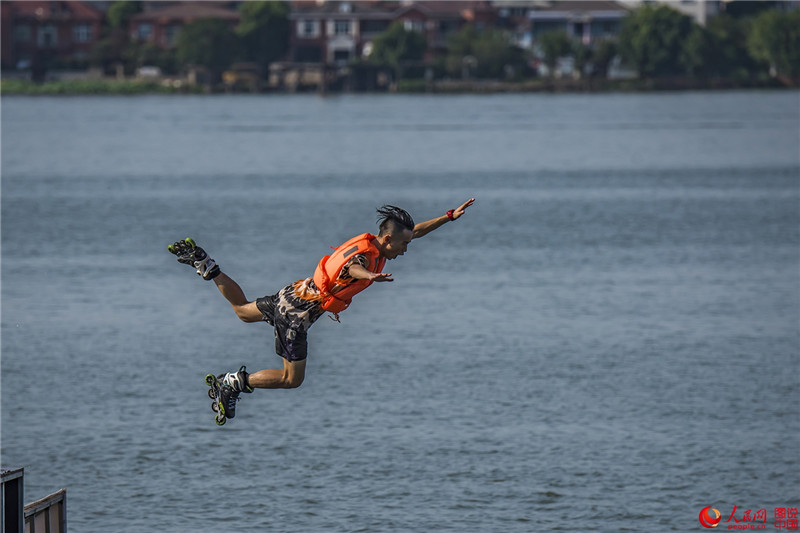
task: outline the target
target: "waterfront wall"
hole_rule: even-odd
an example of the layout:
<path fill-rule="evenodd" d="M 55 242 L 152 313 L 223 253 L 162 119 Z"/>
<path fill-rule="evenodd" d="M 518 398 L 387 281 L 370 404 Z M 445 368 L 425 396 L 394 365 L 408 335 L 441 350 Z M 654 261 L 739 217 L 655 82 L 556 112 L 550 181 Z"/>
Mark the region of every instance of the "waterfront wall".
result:
<path fill-rule="evenodd" d="M 24 496 L 24 469 L 20 468 L 0 470 L 0 533 L 45 533 L 66 533 L 67 529 L 66 506 L 66 489 L 62 489 L 44 498 L 23 506 Z"/>

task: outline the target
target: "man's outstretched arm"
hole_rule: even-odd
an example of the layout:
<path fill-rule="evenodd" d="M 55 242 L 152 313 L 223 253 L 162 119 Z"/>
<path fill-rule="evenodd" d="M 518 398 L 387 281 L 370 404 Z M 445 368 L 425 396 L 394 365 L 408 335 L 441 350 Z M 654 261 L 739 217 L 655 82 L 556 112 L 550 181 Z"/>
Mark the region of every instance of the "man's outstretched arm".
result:
<path fill-rule="evenodd" d="M 443 215 L 440 217 L 430 220 L 415 225 L 413 235 L 415 239 L 423 236 L 440 227 L 451 220 L 451 218 L 447 215 Z M 475 199 L 471 198 L 466 202 L 452 212 L 452 220 L 456 219 L 463 215 L 466 209 L 474 203 Z"/>

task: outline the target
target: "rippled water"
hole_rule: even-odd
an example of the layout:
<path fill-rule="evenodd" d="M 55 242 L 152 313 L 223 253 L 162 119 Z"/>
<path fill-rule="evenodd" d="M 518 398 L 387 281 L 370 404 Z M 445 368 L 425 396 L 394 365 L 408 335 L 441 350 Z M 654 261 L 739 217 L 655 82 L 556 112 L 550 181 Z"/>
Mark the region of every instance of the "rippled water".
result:
<path fill-rule="evenodd" d="M 723 512 L 790 507 L 799 505 L 800 212 L 800 92 L 713 92 L 633 95 L 368 96 L 321 99 L 311 96 L 2 98 L 2 463 L 25 468 L 27 502 L 67 486 L 70 531 L 452 531 L 699 531 L 698 511 L 709 505 Z M 259 391 L 241 400 L 235 420 L 216 428 L 202 377 L 246 364 L 250 370 L 279 366 L 268 325 L 239 323 L 217 291 L 167 254 L 165 244 L 191 234 L 254 299 L 310 274 L 319 257 L 353 234 L 374 229 L 374 208 L 386 202 L 402 205 L 422 222 L 473 196 L 478 200 L 467 216 L 412 244 L 407 255 L 390 264 L 396 282 L 370 287 L 336 323 L 323 318 L 311 329 L 307 380 L 297 391 Z"/>

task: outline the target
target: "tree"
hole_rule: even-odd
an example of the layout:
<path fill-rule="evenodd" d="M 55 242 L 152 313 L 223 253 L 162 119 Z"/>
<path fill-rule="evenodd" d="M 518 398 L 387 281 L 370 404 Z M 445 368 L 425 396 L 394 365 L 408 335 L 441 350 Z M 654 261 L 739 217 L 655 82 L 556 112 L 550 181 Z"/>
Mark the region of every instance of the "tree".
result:
<path fill-rule="evenodd" d="M 473 67 L 478 78 L 499 78 L 505 76 L 507 65 L 514 70 L 524 67 L 524 63 L 522 51 L 513 45 L 507 33 L 497 29 L 489 28 L 479 31 L 472 25 L 467 25 L 450 37 L 449 46 L 449 53 L 445 62 L 445 68 L 448 73 L 455 76 L 461 75 L 466 64 Z"/>
<path fill-rule="evenodd" d="M 554 75 L 558 59 L 571 53 L 572 49 L 572 44 L 565 31 L 554 30 L 542 34 L 539 38 L 539 43 L 542 49 L 545 64 L 548 68 L 551 77 Z"/>
<path fill-rule="evenodd" d="M 125 61 L 132 71 L 139 67 L 148 66 L 155 66 L 160 68 L 163 73 L 172 74 L 178 74 L 176 53 L 174 49 L 165 49 L 152 42 L 134 42 L 129 44 L 125 52 Z"/>
<path fill-rule="evenodd" d="M 457 32 L 451 35 L 449 38 L 448 54 L 445 61 L 445 69 L 448 74 L 455 76 L 460 76 L 464 67 L 465 58 L 473 57 L 474 52 L 473 45 L 479 34 L 473 25 L 469 24 L 463 27 Z"/>
<path fill-rule="evenodd" d="M 618 43 L 614 40 L 602 40 L 596 44 L 592 54 L 593 75 L 603 78 L 607 77 L 611 63 L 618 53 Z"/>
<path fill-rule="evenodd" d="M 714 75 L 739 78 L 743 80 L 750 79 L 757 69 L 757 65 L 747 50 L 747 37 L 750 20 L 739 20 L 729 15 L 724 14 L 710 19 L 707 24 L 707 29 L 711 37 L 711 43 L 713 47 L 713 52 L 711 56 L 711 74 Z"/>
<path fill-rule="evenodd" d="M 241 20 L 236 29 L 236 33 L 241 39 L 246 60 L 258 63 L 266 73 L 270 63 L 279 60 L 284 57 L 287 51 L 290 31 L 289 14 L 289 8 L 286 2 L 262 1 L 255 1 L 251 2 L 243 2 L 239 8 Z"/>
<path fill-rule="evenodd" d="M 116 1 L 108 8 L 107 17 L 111 28 L 127 30 L 127 26 L 131 16 L 142 11 L 141 2 L 137 1 Z"/>
<path fill-rule="evenodd" d="M 241 57 L 241 43 L 229 24 L 221 20 L 208 18 L 198 20 L 186 25 L 179 34 L 177 40 L 177 56 L 180 63 L 186 65 L 196 65 L 206 67 L 210 72 L 212 82 L 216 82 L 224 69 Z"/>
<path fill-rule="evenodd" d="M 591 64 L 593 58 L 594 52 L 592 47 L 583 43 L 580 39 L 575 39 L 571 41 L 571 46 L 574 59 L 574 70 L 581 79 L 586 72 L 587 66 Z"/>
<path fill-rule="evenodd" d="M 120 29 L 112 30 L 103 38 L 95 43 L 91 50 L 89 58 L 92 65 L 103 68 L 104 70 L 109 71 L 117 64 L 126 62 L 126 51 L 130 44 L 127 32 Z"/>
<path fill-rule="evenodd" d="M 687 74 L 700 77 L 717 77 L 736 78 L 744 81 L 752 77 L 752 73 L 756 70 L 756 66 L 746 49 L 746 33 L 744 29 L 747 21 L 739 20 L 725 14 L 710 19 L 705 28 L 697 25 L 693 26 L 687 39 L 685 40 L 681 54 L 681 63 L 684 67 Z"/>
<path fill-rule="evenodd" d="M 710 33 L 704 28 L 694 24 L 684 43 L 680 55 L 680 63 L 684 68 L 686 73 L 692 76 L 701 76 L 705 77 L 715 70 L 713 66 L 716 62 L 716 50 Z"/>
<path fill-rule="evenodd" d="M 504 75 L 507 65 L 516 69 L 522 65 L 522 52 L 511 43 L 508 33 L 492 28 L 488 28 L 479 33 L 477 40 L 473 44 L 473 50 L 474 56 L 477 61 L 477 75 L 481 78 L 499 78 Z"/>
<path fill-rule="evenodd" d="M 401 22 L 395 22 L 385 31 L 376 37 L 373 43 L 373 49 L 368 59 L 379 64 L 396 68 L 403 62 L 414 61 L 421 61 L 427 48 L 427 43 L 425 39 L 419 32 L 406 30 Z"/>
<path fill-rule="evenodd" d="M 137 44 L 131 42 L 128 26 L 130 17 L 141 11 L 141 2 L 135 1 L 118 1 L 111 4 L 107 13 L 108 26 L 103 28 L 101 38 L 93 46 L 89 57 L 90 63 L 101 68 L 105 71 L 110 72 L 118 65 L 122 65 L 127 73 L 131 73 L 137 65 L 135 59 L 136 53 L 131 51 L 131 48 L 137 48 Z"/>
<path fill-rule="evenodd" d="M 623 21 L 620 37 L 620 53 L 637 71 L 642 78 L 676 75 L 685 72 L 685 62 L 682 58 L 683 45 L 692 31 L 693 21 L 687 16 L 665 5 L 656 7 L 646 6 L 638 8 Z"/>
<path fill-rule="evenodd" d="M 800 9 L 787 13 L 776 11 L 767 11 L 762 13 L 753 21 L 747 41 L 747 48 L 754 59 L 768 63 L 776 75 L 789 83 L 796 84 L 800 83 Z"/>

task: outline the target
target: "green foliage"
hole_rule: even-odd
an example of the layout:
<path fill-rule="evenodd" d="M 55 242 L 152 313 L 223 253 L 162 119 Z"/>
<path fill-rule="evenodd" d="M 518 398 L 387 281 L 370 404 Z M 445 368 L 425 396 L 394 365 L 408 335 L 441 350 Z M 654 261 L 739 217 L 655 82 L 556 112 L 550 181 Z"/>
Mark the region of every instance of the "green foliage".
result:
<path fill-rule="evenodd" d="M 421 79 L 403 79 L 398 81 L 397 91 L 403 93 L 421 93 L 427 91 L 427 85 L 425 80 Z"/>
<path fill-rule="evenodd" d="M 747 41 L 747 47 L 753 58 L 770 64 L 779 76 L 787 77 L 796 83 L 800 82 L 800 10 L 795 10 L 788 13 L 776 11 L 765 11 L 753 20 Z"/>
<path fill-rule="evenodd" d="M 373 43 L 373 49 L 369 58 L 371 62 L 396 68 L 403 62 L 422 60 L 428 44 L 425 39 L 419 32 L 406 30 L 401 22 L 395 22 L 385 31 L 376 37 Z"/>
<path fill-rule="evenodd" d="M 286 2 L 264 1 L 242 2 L 239 8 L 241 19 L 240 23 L 236 29 L 236 34 L 241 38 L 245 59 L 260 64 L 265 71 L 270 63 L 278 60 L 284 57 L 287 51 L 290 31 L 289 14 L 289 7 Z"/>
<path fill-rule="evenodd" d="M 181 64 L 204 66 L 212 72 L 212 78 L 217 78 L 220 72 L 239 59 L 241 52 L 241 43 L 231 27 L 226 22 L 216 19 L 201 19 L 185 26 L 179 34 L 176 47 L 178 60 Z"/>
<path fill-rule="evenodd" d="M 609 67 L 613 59 L 618 53 L 619 46 L 617 41 L 608 39 L 598 42 L 595 46 L 592 55 L 592 63 L 594 67 L 593 75 L 604 78 L 607 77 Z"/>
<path fill-rule="evenodd" d="M 449 43 L 449 52 L 445 62 L 445 71 L 454 76 L 460 76 L 465 66 L 465 58 L 474 58 L 475 75 L 480 78 L 499 78 L 504 76 L 506 66 L 510 66 L 517 70 L 521 70 L 524 65 L 524 59 L 522 51 L 513 46 L 507 33 L 497 29 L 489 28 L 479 31 L 472 25 L 467 25 L 451 36 Z"/>
<path fill-rule="evenodd" d="M 620 35 L 620 53 L 637 71 L 641 78 L 676 75 L 684 72 L 686 63 L 683 53 L 683 44 L 689 37 L 692 31 L 693 22 L 689 17 L 665 5 L 656 7 L 646 6 L 637 9 L 624 20 Z"/>
<path fill-rule="evenodd" d="M 564 31 L 555 30 L 544 33 L 539 37 L 539 43 L 542 49 L 544 56 L 544 61 L 552 75 L 559 57 L 568 55 L 572 50 L 572 43 Z"/>
<path fill-rule="evenodd" d="M 127 28 L 130 17 L 137 13 L 141 12 L 141 2 L 137 1 L 117 1 L 110 6 L 107 13 L 109 24 L 112 28 L 119 28 L 127 30 Z"/>
<path fill-rule="evenodd" d="M 445 71 L 449 74 L 455 76 L 460 76 L 462 71 L 464 58 L 474 55 L 474 48 L 473 43 L 478 39 L 478 33 L 473 25 L 466 25 L 457 32 L 450 36 L 448 54 L 445 61 Z"/>
<path fill-rule="evenodd" d="M 747 35 L 750 24 L 750 20 L 739 20 L 727 15 L 721 15 L 710 20 L 707 25 L 707 30 L 711 37 L 712 50 L 710 54 L 710 62 L 707 69 L 709 75 L 716 76 L 731 77 L 744 80 L 753 76 L 757 69 L 757 65 L 747 50 Z"/>
<path fill-rule="evenodd" d="M 157 65 L 160 61 L 162 50 L 159 46 L 151 42 L 147 42 L 137 46 L 135 50 L 134 60 L 138 66 L 153 65 Z"/>
<path fill-rule="evenodd" d="M 0 81 L 0 91 L 4 95 L 22 94 L 27 95 L 61 95 L 84 94 L 114 94 L 118 95 L 152 93 L 172 93 L 184 90 L 197 92 L 200 88 L 190 87 L 180 89 L 153 82 L 127 81 L 101 80 L 54 81 L 40 84 L 21 80 L 6 79 Z"/>
<path fill-rule="evenodd" d="M 474 44 L 474 56 L 477 61 L 477 74 L 479 78 L 490 78 L 495 79 L 504 76 L 504 70 L 507 65 L 518 69 L 522 62 L 522 55 L 520 50 L 513 46 L 507 33 L 493 28 L 488 28 L 481 32 Z"/>
<path fill-rule="evenodd" d="M 720 15 L 710 20 L 706 28 L 697 25 L 693 26 L 688 37 L 684 43 L 680 60 L 687 74 L 698 77 L 726 77 L 744 80 L 754 75 L 756 66 L 746 50 L 746 21 L 737 20 L 727 15 Z"/>
<path fill-rule="evenodd" d="M 710 33 L 698 25 L 694 25 L 691 29 L 684 43 L 680 55 L 679 60 L 686 73 L 693 76 L 705 75 L 709 72 L 710 68 L 715 62 L 716 50 Z"/>
<path fill-rule="evenodd" d="M 89 58 L 92 65 L 106 69 L 111 68 L 115 63 L 124 62 L 128 55 L 127 51 L 130 46 L 130 43 L 127 31 L 120 29 L 113 29 L 102 39 L 93 45 Z"/>
<path fill-rule="evenodd" d="M 580 78 L 584 75 L 587 65 L 591 62 L 594 54 L 594 49 L 590 46 L 585 44 L 580 40 L 575 39 L 572 43 L 572 50 L 574 58 L 574 67 Z"/>
<path fill-rule="evenodd" d="M 176 74 L 178 70 L 176 50 L 172 49 L 165 49 L 151 42 L 142 43 L 132 42 L 127 49 L 125 57 L 127 65 L 130 65 L 130 70 L 132 71 L 139 67 L 146 66 L 158 66 L 164 73 L 171 74 Z"/>
<path fill-rule="evenodd" d="M 722 14 L 709 20 L 707 27 L 698 26 L 688 18 L 667 6 L 652 7 L 646 6 L 635 11 L 624 21 L 620 39 L 620 51 L 624 59 L 635 68 L 643 78 L 680 75 L 684 74 L 695 77 L 721 77 L 749 83 L 767 69 L 758 65 L 759 61 L 774 67 L 779 75 L 797 80 L 800 75 L 800 11 L 786 12 L 772 10 L 764 11 L 753 20 Z"/>

